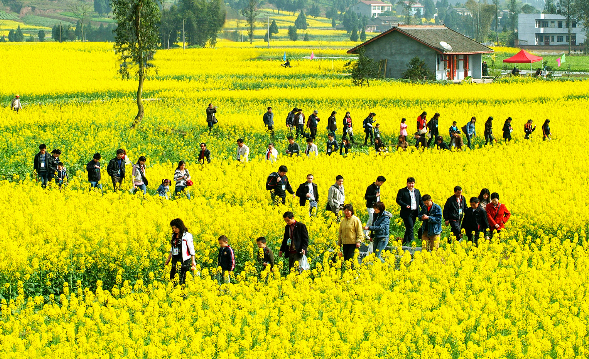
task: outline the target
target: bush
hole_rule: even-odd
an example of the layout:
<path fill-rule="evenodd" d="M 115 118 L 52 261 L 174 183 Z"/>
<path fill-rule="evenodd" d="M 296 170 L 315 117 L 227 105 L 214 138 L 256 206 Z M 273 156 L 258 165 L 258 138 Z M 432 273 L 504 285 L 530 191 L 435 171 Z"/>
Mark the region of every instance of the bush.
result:
<path fill-rule="evenodd" d="M 297 29 L 306 30 L 308 26 L 306 21 L 306 17 L 302 9 L 299 15 L 295 21 L 295 26 Z"/>
<path fill-rule="evenodd" d="M 360 48 L 358 55 L 358 60 L 354 62 L 350 62 L 345 65 L 346 68 L 350 70 L 352 81 L 356 86 L 362 86 L 365 82 L 369 87 L 369 79 L 372 79 L 381 77 L 379 63 L 370 58 L 366 57 L 364 48 Z"/>
<path fill-rule="evenodd" d="M 355 42 L 359 40 L 358 32 L 356 27 L 354 27 L 351 34 L 350 39 L 350 40 Z"/>
<path fill-rule="evenodd" d="M 403 74 L 403 79 L 408 79 L 413 81 L 430 80 L 435 80 L 435 75 L 426 67 L 425 62 L 419 59 L 419 57 L 414 57 L 409 63 L 408 68 Z"/>
<path fill-rule="evenodd" d="M 298 39 L 297 28 L 294 26 L 289 26 L 288 30 L 288 34 L 289 38 L 291 41 L 295 41 Z"/>

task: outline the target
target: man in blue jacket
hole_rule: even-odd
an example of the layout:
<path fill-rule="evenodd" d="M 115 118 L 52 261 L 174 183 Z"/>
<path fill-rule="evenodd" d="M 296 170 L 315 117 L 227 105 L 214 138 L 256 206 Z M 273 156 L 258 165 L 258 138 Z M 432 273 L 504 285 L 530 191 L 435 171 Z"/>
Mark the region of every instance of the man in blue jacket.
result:
<path fill-rule="evenodd" d="M 422 198 L 424 206 L 418 218 L 423 222 L 422 247 L 424 243 L 426 250 L 431 251 L 435 248 L 439 248 L 440 239 L 440 235 L 442 231 L 442 211 L 440 206 L 434 203 L 430 195 L 426 194 Z"/>
<path fill-rule="evenodd" d="M 390 219 L 392 218 L 392 214 L 386 210 L 384 203 L 379 201 L 374 204 L 374 218 L 371 225 L 367 225 L 363 228 L 366 230 L 372 231 L 371 238 L 373 242 L 373 249 L 376 256 L 383 262 L 382 253 L 388 244 L 390 228 Z"/>

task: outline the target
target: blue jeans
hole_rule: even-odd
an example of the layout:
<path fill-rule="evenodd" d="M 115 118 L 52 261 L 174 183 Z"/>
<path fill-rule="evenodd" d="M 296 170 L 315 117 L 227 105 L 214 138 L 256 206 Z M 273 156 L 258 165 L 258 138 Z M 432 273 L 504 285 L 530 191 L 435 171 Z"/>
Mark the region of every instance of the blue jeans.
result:
<path fill-rule="evenodd" d="M 96 181 L 89 181 L 90 185 L 90 189 L 95 188 L 100 188 L 98 189 L 102 190 L 102 185 Z"/>
<path fill-rule="evenodd" d="M 470 150 L 471 148 L 471 141 L 472 135 L 470 135 L 467 133 L 466 132 L 467 143 L 467 147 L 468 146 Z"/>
<path fill-rule="evenodd" d="M 49 173 L 45 172 L 42 172 L 37 174 L 37 179 L 42 182 L 41 183 L 42 187 L 45 188 L 49 179 Z"/>
<path fill-rule="evenodd" d="M 383 262 L 385 261 L 382 258 L 382 253 L 385 249 L 388 244 L 389 238 L 387 237 L 382 237 L 380 238 L 374 238 L 373 241 L 373 249 L 376 256 Z"/>
<path fill-rule="evenodd" d="M 186 186 L 180 186 L 176 185 L 175 190 L 175 195 L 177 195 L 182 192 L 185 193 L 188 199 L 191 199 L 190 193 L 185 191 Z"/>
<path fill-rule="evenodd" d="M 140 184 L 142 185 L 137 185 L 130 191 L 134 194 L 136 193 L 138 189 L 140 189 L 142 190 L 144 195 L 146 194 L 146 185 L 144 184 Z"/>

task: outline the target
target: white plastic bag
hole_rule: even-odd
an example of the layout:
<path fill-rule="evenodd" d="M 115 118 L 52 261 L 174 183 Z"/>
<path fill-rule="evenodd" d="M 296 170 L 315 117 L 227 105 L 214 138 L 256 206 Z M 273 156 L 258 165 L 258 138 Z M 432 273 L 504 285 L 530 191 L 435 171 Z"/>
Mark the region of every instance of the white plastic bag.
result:
<path fill-rule="evenodd" d="M 307 259 L 306 255 L 303 255 L 300 261 L 299 265 L 301 270 L 309 270 L 310 268 L 310 266 Z"/>

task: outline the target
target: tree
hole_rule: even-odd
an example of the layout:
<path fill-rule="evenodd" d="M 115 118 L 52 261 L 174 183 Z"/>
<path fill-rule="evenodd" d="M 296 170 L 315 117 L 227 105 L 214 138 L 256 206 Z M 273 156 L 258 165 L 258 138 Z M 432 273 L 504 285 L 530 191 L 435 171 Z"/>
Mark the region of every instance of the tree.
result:
<path fill-rule="evenodd" d="M 352 30 L 351 37 L 350 35 L 350 40 L 354 42 L 358 41 L 359 38 L 357 29 L 355 26 Z"/>
<path fill-rule="evenodd" d="M 247 4 L 241 11 L 242 15 L 246 18 L 246 21 L 249 27 L 248 32 L 248 36 L 250 40 L 250 44 L 253 43 L 253 39 L 255 27 L 255 19 L 258 14 L 257 5 L 258 7 L 258 0 L 247 0 Z"/>
<path fill-rule="evenodd" d="M 317 4 L 313 4 L 309 10 L 308 15 L 309 13 L 309 16 L 315 17 L 315 18 L 320 16 L 320 9 L 318 5 Z"/>
<path fill-rule="evenodd" d="M 557 12 L 557 10 L 554 0 L 546 0 L 545 5 L 545 6 L 542 12 L 545 14 L 556 14 Z"/>
<path fill-rule="evenodd" d="M 158 45 L 159 34 L 158 29 L 158 25 L 160 22 L 160 10 L 158 4 L 155 0 L 112 0 L 113 13 L 117 26 L 115 33 L 115 51 L 120 57 L 121 64 L 119 72 L 122 76 L 128 78 L 130 69 L 133 68 L 138 78 L 138 87 L 136 99 L 138 111 L 130 128 L 134 128 L 142 121 L 144 114 L 144 110 L 142 99 L 143 84 L 145 79 L 146 69 L 152 66 L 148 61 L 152 59 Z"/>
<path fill-rule="evenodd" d="M 161 22 L 159 27 L 160 35 L 160 39 L 161 47 L 168 49 L 170 48 L 170 44 L 173 44 L 177 41 L 179 29 L 182 21 L 180 17 L 179 11 L 176 5 L 174 5 L 169 9 L 163 9 L 161 12 Z"/>
<path fill-rule="evenodd" d="M 80 40 L 85 41 L 85 24 L 88 22 L 90 14 L 92 11 L 92 6 L 84 2 L 75 2 L 77 3 L 72 3 L 69 7 L 74 16 L 79 19 L 79 20 L 76 26 L 76 37 Z"/>
<path fill-rule="evenodd" d="M 288 29 L 288 35 L 290 40 L 292 41 L 296 41 L 298 38 L 297 28 L 294 26 L 289 26 Z"/>
<path fill-rule="evenodd" d="M 23 42 L 24 40 L 24 35 L 19 25 L 17 28 L 17 29 L 14 36 L 14 41 L 17 42 Z"/>
<path fill-rule="evenodd" d="M 307 24 L 306 17 L 303 10 L 302 12 L 302 9 L 295 21 L 295 27 L 298 29 L 302 30 L 306 30 L 307 28 Z"/>
<path fill-rule="evenodd" d="M 309 33 L 305 33 L 305 35 L 303 39 L 303 41 L 309 41 L 310 40 L 308 34 Z"/>
<path fill-rule="evenodd" d="M 343 16 L 342 24 L 344 27 L 347 33 L 351 33 L 354 27 L 358 28 L 359 23 L 359 19 L 357 14 L 355 12 L 347 11 L 346 11 Z"/>
<path fill-rule="evenodd" d="M 524 4 L 521 8 L 521 12 L 525 14 L 533 14 L 540 13 L 540 11 L 533 6 L 528 4 Z"/>
<path fill-rule="evenodd" d="M 176 24 L 176 31 L 182 31 L 182 20 L 185 19 L 185 28 L 186 40 L 189 45 L 195 45 L 203 47 L 208 43 L 212 46 L 216 45 L 217 34 L 221 29 L 225 22 L 226 12 L 224 4 L 222 0 L 211 0 L 207 1 L 201 0 L 196 1 L 192 0 L 181 0 L 178 9 L 170 8 L 170 10 L 176 12 L 168 14 L 162 12 L 162 23 L 166 20 Z M 165 26 L 173 28 L 170 24 Z"/>
<path fill-rule="evenodd" d="M 38 35 L 39 40 L 40 42 L 44 42 L 45 38 L 46 34 L 45 36 L 45 31 L 43 30 L 39 30 Z"/>
<path fill-rule="evenodd" d="M 364 28 L 362 28 L 360 35 L 360 41 L 364 42 L 365 40 L 366 42 L 366 33 Z"/>
<path fill-rule="evenodd" d="M 509 0 L 508 8 L 510 15 L 510 28 L 512 35 L 514 41 L 517 37 L 516 32 L 518 19 L 518 15 L 520 11 L 520 9 L 517 0 Z M 514 45 L 512 42 L 510 45 Z"/>
<path fill-rule="evenodd" d="M 498 10 L 499 4 L 499 0 L 493 0 L 493 4 L 495 8 L 494 10 L 495 12 L 495 31 L 496 37 L 495 41 L 497 46 L 499 45 L 499 39 L 498 30 L 499 20 L 498 16 L 499 8 Z"/>
<path fill-rule="evenodd" d="M 406 20 L 406 24 L 409 25 L 411 24 L 412 12 L 412 6 L 417 2 L 414 0 L 399 0 L 397 4 L 401 5 L 404 11 Z"/>
<path fill-rule="evenodd" d="M 15 42 L 15 31 L 12 29 L 11 29 L 8 34 L 8 41 L 11 42 Z"/>
<path fill-rule="evenodd" d="M 332 18 L 332 28 L 335 29 L 336 27 L 336 22 L 335 18 Z"/>
<path fill-rule="evenodd" d="M 279 32 L 279 30 L 275 20 L 272 20 L 272 22 L 269 29 L 271 35 L 280 33 Z"/>
<path fill-rule="evenodd" d="M 426 66 L 425 62 L 419 59 L 419 57 L 415 57 L 409 61 L 407 70 L 403 73 L 402 77 L 405 79 L 408 79 L 412 81 L 433 80 L 436 79 L 434 75 Z"/>
<path fill-rule="evenodd" d="M 1 1 L 5 6 L 9 7 L 12 12 L 19 13 L 21 12 L 23 6 L 23 2 L 20 0 L 3 0 Z"/>
<path fill-rule="evenodd" d="M 357 86 L 362 86 L 365 82 L 369 87 L 369 80 L 372 79 L 381 77 L 379 63 L 370 58 L 365 55 L 365 49 L 361 47 L 358 53 L 358 60 L 353 62 L 348 62 L 344 67 L 349 70 L 351 74 L 352 82 Z"/>
<path fill-rule="evenodd" d="M 433 0 L 425 0 L 423 4 L 424 6 L 424 17 L 429 20 L 429 19 L 433 19 L 436 12 L 435 4 L 434 4 Z"/>

